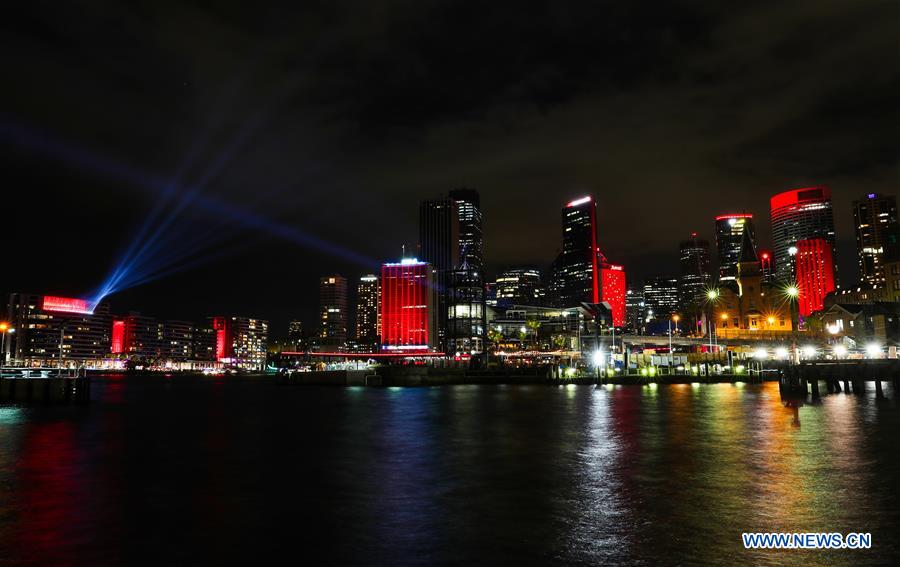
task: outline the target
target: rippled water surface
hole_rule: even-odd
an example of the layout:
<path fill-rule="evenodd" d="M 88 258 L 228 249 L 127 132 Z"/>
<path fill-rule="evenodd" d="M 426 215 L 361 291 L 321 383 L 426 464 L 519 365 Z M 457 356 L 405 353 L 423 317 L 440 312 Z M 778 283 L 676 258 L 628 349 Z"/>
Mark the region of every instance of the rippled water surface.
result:
<path fill-rule="evenodd" d="M 892 387 L 885 386 L 885 399 L 876 399 L 872 384 L 866 393 L 823 396 L 821 403 L 785 406 L 775 384 L 636 387 L 458 386 L 408 389 L 281 387 L 262 379 L 141 376 L 95 378 L 90 406 L 82 407 L 0 407 L 0 564 L 163 564 L 301 562 L 404 564 L 488 563 L 769 564 L 892 564 L 898 560 L 900 453 L 900 416 Z M 875 548 L 868 551 L 744 551 L 740 537 L 741 531 L 871 531 Z"/>

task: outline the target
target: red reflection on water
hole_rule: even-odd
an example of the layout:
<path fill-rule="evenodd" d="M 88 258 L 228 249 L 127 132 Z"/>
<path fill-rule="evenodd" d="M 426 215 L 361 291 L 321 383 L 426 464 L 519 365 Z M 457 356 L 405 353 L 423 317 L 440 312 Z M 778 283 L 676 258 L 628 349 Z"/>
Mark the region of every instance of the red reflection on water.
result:
<path fill-rule="evenodd" d="M 77 475 L 72 472 L 77 466 L 74 442 L 76 430 L 71 422 L 59 422 L 35 424 L 26 428 L 21 443 L 22 451 L 17 464 L 17 487 L 14 508 L 17 518 L 14 543 L 17 556 L 37 563 L 70 564 L 77 558 L 63 554 L 64 544 L 71 540 L 72 535 L 82 521 L 83 508 L 78 501 L 81 490 L 74 481 Z"/>

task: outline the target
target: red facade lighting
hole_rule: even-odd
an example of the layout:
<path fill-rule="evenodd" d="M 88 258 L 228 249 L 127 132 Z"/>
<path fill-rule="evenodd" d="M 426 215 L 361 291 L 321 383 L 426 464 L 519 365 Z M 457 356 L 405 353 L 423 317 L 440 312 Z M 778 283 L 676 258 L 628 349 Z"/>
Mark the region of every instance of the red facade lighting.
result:
<path fill-rule="evenodd" d="M 112 325 L 111 348 L 111 354 L 121 354 L 126 352 L 126 341 L 125 337 L 126 323 L 124 320 L 114 320 Z"/>
<path fill-rule="evenodd" d="M 426 350 L 433 338 L 432 334 L 433 290 L 430 264 L 423 262 L 405 260 L 400 263 L 390 263 L 382 265 L 381 298 L 382 342 L 385 348 Z"/>
<path fill-rule="evenodd" d="M 214 317 L 212 322 L 216 337 L 216 359 L 219 360 L 232 357 L 233 350 L 229 336 L 229 327 L 227 318 L 223 317 Z"/>
<path fill-rule="evenodd" d="M 798 298 L 799 314 L 805 318 L 812 313 L 823 309 L 825 296 L 835 290 L 833 255 L 831 243 L 822 238 L 816 238 L 797 241 L 796 269 L 799 294 Z"/>
<path fill-rule="evenodd" d="M 727 214 L 716 216 L 715 219 L 716 221 L 732 219 L 752 219 L 754 214 L 746 213 L 742 213 L 740 214 Z"/>
<path fill-rule="evenodd" d="M 775 195 L 770 200 L 770 208 L 773 212 L 780 209 L 797 205 L 803 202 L 816 201 L 830 201 L 831 197 L 830 189 L 826 186 L 813 186 L 786 191 Z"/>
<path fill-rule="evenodd" d="M 625 272 L 623 266 L 605 263 L 601 265 L 602 300 L 610 305 L 612 312 L 612 321 L 614 326 L 619 327 L 624 326 L 626 317 L 626 309 L 625 305 L 626 295 L 626 281 Z"/>
<path fill-rule="evenodd" d="M 42 309 L 45 311 L 92 315 L 93 309 L 90 303 L 86 300 L 82 299 L 53 296 L 43 296 Z"/>

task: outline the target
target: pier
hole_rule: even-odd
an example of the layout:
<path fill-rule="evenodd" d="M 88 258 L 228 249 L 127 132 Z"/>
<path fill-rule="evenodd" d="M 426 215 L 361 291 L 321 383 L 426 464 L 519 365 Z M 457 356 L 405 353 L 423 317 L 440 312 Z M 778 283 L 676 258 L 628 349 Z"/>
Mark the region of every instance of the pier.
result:
<path fill-rule="evenodd" d="M 848 360 L 810 361 L 785 367 L 781 373 L 780 386 L 783 393 L 795 395 L 810 395 L 815 399 L 821 396 L 820 382 L 824 382 L 826 393 L 861 393 L 865 391 L 867 383 L 874 383 L 877 397 L 883 397 L 883 382 L 890 381 L 897 389 L 900 378 L 900 359 L 882 359 L 880 360 Z"/>
<path fill-rule="evenodd" d="M 0 403 L 29 404 L 66 404 L 75 403 L 80 404 L 89 402 L 90 396 L 90 379 L 86 374 L 59 369 L 45 369 L 5 368 L 0 370 Z"/>

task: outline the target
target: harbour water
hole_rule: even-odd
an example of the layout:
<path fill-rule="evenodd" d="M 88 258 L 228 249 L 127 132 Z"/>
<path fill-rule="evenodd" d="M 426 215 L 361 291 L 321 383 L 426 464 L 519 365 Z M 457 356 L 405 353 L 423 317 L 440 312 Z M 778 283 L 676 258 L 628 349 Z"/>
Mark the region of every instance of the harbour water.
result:
<path fill-rule="evenodd" d="M 897 564 L 900 527 L 900 452 L 896 449 L 900 418 L 894 389 L 886 384 L 885 399 L 876 399 L 874 388 L 860 394 L 824 395 L 818 404 L 782 402 L 777 383 L 649 386 L 451 386 L 408 388 L 282 387 L 265 377 L 123 376 L 94 377 L 89 405 L 25 407 L 0 406 L 0 565 L 265 563 L 478 564 L 705 564 L 840 565 Z M 829 532 L 872 532 L 873 549 L 864 551 L 744 551 L 741 531 Z"/>

